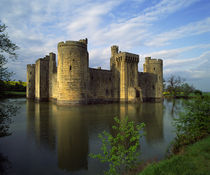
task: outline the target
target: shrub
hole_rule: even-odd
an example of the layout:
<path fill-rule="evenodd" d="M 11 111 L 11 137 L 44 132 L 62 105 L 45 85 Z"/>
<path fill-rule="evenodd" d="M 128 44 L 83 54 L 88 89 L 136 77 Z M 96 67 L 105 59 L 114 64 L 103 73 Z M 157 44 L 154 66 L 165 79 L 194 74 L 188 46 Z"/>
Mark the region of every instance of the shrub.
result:
<path fill-rule="evenodd" d="M 191 143 L 193 143 L 207 135 L 210 134 L 210 97 L 208 96 L 199 96 L 191 100 L 185 102 L 184 106 L 185 110 L 180 114 L 179 118 L 175 119 L 175 124 L 177 135 L 175 140 L 174 149 L 175 153 L 178 148 L 180 147 Z"/>
<path fill-rule="evenodd" d="M 102 145 L 101 149 L 104 153 L 94 154 L 90 154 L 90 157 L 94 158 L 98 158 L 101 162 L 105 163 L 106 161 L 109 165 L 109 170 L 104 174 L 113 174 L 111 175 L 121 174 L 122 172 L 126 172 L 133 168 L 139 163 L 138 160 L 138 156 L 140 155 L 140 151 L 137 150 L 140 146 L 140 141 L 139 143 L 140 137 L 144 134 L 140 134 L 140 130 L 142 130 L 145 125 L 146 124 L 142 123 L 139 125 L 134 125 L 134 122 L 130 121 L 129 122 L 127 117 L 123 120 L 119 120 L 116 116 L 114 119 L 116 123 L 117 124 L 112 127 L 115 132 L 116 130 L 115 136 L 113 136 L 105 131 L 104 130 L 103 134 L 99 134 L 99 137 L 102 141 Z"/>

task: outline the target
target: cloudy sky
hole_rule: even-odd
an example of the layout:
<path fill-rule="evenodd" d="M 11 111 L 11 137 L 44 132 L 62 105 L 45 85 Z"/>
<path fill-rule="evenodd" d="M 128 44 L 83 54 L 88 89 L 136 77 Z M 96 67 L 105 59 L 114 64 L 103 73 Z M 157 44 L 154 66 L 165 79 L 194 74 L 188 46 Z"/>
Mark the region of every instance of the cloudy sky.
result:
<path fill-rule="evenodd" d="M 8 62 L 9 69 L 17 73 L 13 79 L 26 81 L 26 65 L 34 63 L 36 59 L 43 57 L 50 52 L 57 52 L 57 43 L 61 41 L 72 40 L 78 40 L 82 38 L 88 38 L 88 48 L 90 56 L 90 67 L 96 67 L 100 66 L 105 69 L 109 69 L 110 45 L 118 45 L 121 51 L 126 51 L 138 54 L 140 55 L 139 71 L 142 71 L 142 66 L 145 56 L 151 56 L 154 58 L 160 58 L 164 60 L 164 78 L 172 74 L 182 76 L 188 83 L 192 84 L 197 88 L 206 91 L 210 91 L 210 0 L 110 0 L 15 0 L 0 0 L 0 20 L 8 26 L 7 32 L 11 40 L 21 48 L 17 51 L 19 56 L 15 62 Z"/>

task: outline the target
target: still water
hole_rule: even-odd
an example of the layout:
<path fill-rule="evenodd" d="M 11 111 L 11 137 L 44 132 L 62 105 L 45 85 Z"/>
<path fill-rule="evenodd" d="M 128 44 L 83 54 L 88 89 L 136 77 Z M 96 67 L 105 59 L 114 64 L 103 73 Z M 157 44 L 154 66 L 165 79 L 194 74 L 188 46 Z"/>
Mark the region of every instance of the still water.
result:
<path fill-rule="evenodd" d="M 77 174 L 102 174 L 107 166 L 94 159 L 88 157 L 88 153 L 99 153 L 101 144 L 98 134 L 105 130 L 112 133 L 112 126 L 114 123 L 113 117 L 117 116 L 122 120 L 126 115 L 131 120 L 137 123 L 144 122 L 146 126 L 143 131 L 147 134 L 140 140 L 141 148 L 141 160 L 158 160 L 163 159 L 169 144 L 175 136 L 174 129 L 172 123 L 173 119 L 182 106 L 180 100 L 172 101 L 166 100 L 162 103 L 125 104 L 99 104 L 95 105 L 67 106 L 57 106 L 56 104 L 43 102 L 37 103 L 23 99 L 8 99 L 4 103 L 12 103 L 20 107 L 16 116 L 12 118 L 13 121 L 10 126 L 11 136 L 5 137 L 0 139 L 0 153 L 7 159 L 6 163 L 8 174 L 27 175 L 32 175 Z"/>

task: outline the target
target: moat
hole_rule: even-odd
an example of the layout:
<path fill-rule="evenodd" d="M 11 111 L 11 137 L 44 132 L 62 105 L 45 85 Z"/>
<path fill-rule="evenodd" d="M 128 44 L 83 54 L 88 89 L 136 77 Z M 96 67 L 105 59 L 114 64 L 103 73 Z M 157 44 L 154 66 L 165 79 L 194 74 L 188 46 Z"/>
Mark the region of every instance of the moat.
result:
<path fill-rule="evenodd" d="M 117 116 L 121 118 L 127 116 L 136 123 L 145 122 L 146 126 L 144 130 L 146 134 L 141 141 L 141 160 L 158 160 L 164 158 L 167 149 L 169 144 L 173 139 L 175 135 L 172 123 L 173 119 L 181 109 L 181 100 L 170 101 L 165 99 L 163 103 L 122 104 L 99 104 L 95 105 L 65 106 L 58 106 L 55 104 L 46 102 L 38 103 L 24 99 L 8 99 L 6 103 L 13 103 L 20 107 L 16 116 L 12 118 L 13 122 L 10 126 L 11 136 L 5 137 L 0 139 L 0 151 L 2 155 L 8 159 L 8 174 L 34 175 L 41 174 L 101 174 L 107 166 L 102 164 L 99 161 L 89 158 L 88 153 L 96 153 L 100 151 L 100 141 L 97 135 L 105 130 L 112 133 L 113 117 Z"/>

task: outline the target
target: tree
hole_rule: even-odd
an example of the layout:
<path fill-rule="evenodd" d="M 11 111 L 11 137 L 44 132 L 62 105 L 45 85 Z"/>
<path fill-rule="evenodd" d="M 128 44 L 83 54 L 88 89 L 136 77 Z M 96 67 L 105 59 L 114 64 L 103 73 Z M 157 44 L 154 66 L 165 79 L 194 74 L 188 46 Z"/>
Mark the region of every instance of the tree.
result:
<path fill-rule="evenodd" d="M 8 36 L 6 32 L 5 34 L 6 27 L 7 29 L 6 25 L 1 23 L 1 20 L 0 22 L 0 94 L 1 96 L 1 91 L 3 88 L 5 84 L 4 81 L 8 81 L 10 78 L 12 74 L 12 73 L 8 71 L 7 67 L 5 67 L 5 65 L 8 61 L 8 58 L 13 58 L 14 60 L 17 56 L 17 54 L 15 52 L 16 49 L 18 49 L 18 46 L 11 41 Z M 1 100 L 0 105 L 0 137 L 6 136 L 9 135 L 8 130 L 11 116 L 13 116 L 17 110 L 18 109 L 11 104 L 5 105 Z"/>
<path fill-rule="evenodd" d="M 171 95 L 172 95 L 176 97 L 181 91 L 181 87 L 183 83 L 185 80 L 179 76 L 171 75 L 166 81 L 168 85 L 167 84 L 167 89 Z"/>
<path fill-rule="evenodd" d="M 191 85 L 187 84 L 189 83 L 185 83 L 181 85 L 181 91 L 182 91 L 184 96 L 188 96 L 189 94 L 194 92 L 195 90 L 195 88 Z"/>
<path fill-rule="evenodd" d="M 5 67 L 5 65 L 8 61 L 7 55 L 9 58 L 13 58 L 13 59 L 17 58 L 17 54 L 15 52 L 16 48 L 17 50 L 18 48 L 19 47 L 10 40 L 8 35 L 5 31 L 7 27 L 6 25 L 1 23 L 1 20 L 0 23 L 0 81 L 8 81 L 13 73 L 9 72 L 7 67 Z"/>
<path fill-rule="evenodd" d="M 134 122 L 131 121 L 129 122 L 127 117 L 123 120 L 120 121 L 116 116 L 114 119 L 116 123 L 117 124 L 112 127 L 113 128 L 115 132 L 116 132 L 114 137 L 110 134 L 104 131 L 103 134 L 99 134 L 99 137 L 102 141 L 102 145 L 101 149 L 103 152 L 103 154 L 99 153 L 100 154 L 90 154 L 90 157 L 94 158 L 98 158 L 101 162 L 105 163 L 105 162 L 109 163 L 109 170 L 104 174 L 110 174 L 112 175 L 121 174 L 124 172 L 128 172 L 128 171 L 136 166 L 138 161 L 138 157 L 140 153 L 137 149 L 138 149 L 140 145 L 139 141 L 143 134 L 140 134 L 140 132 L 146 124 L 142 123 L 139 125 L 134 125 Z"/>

